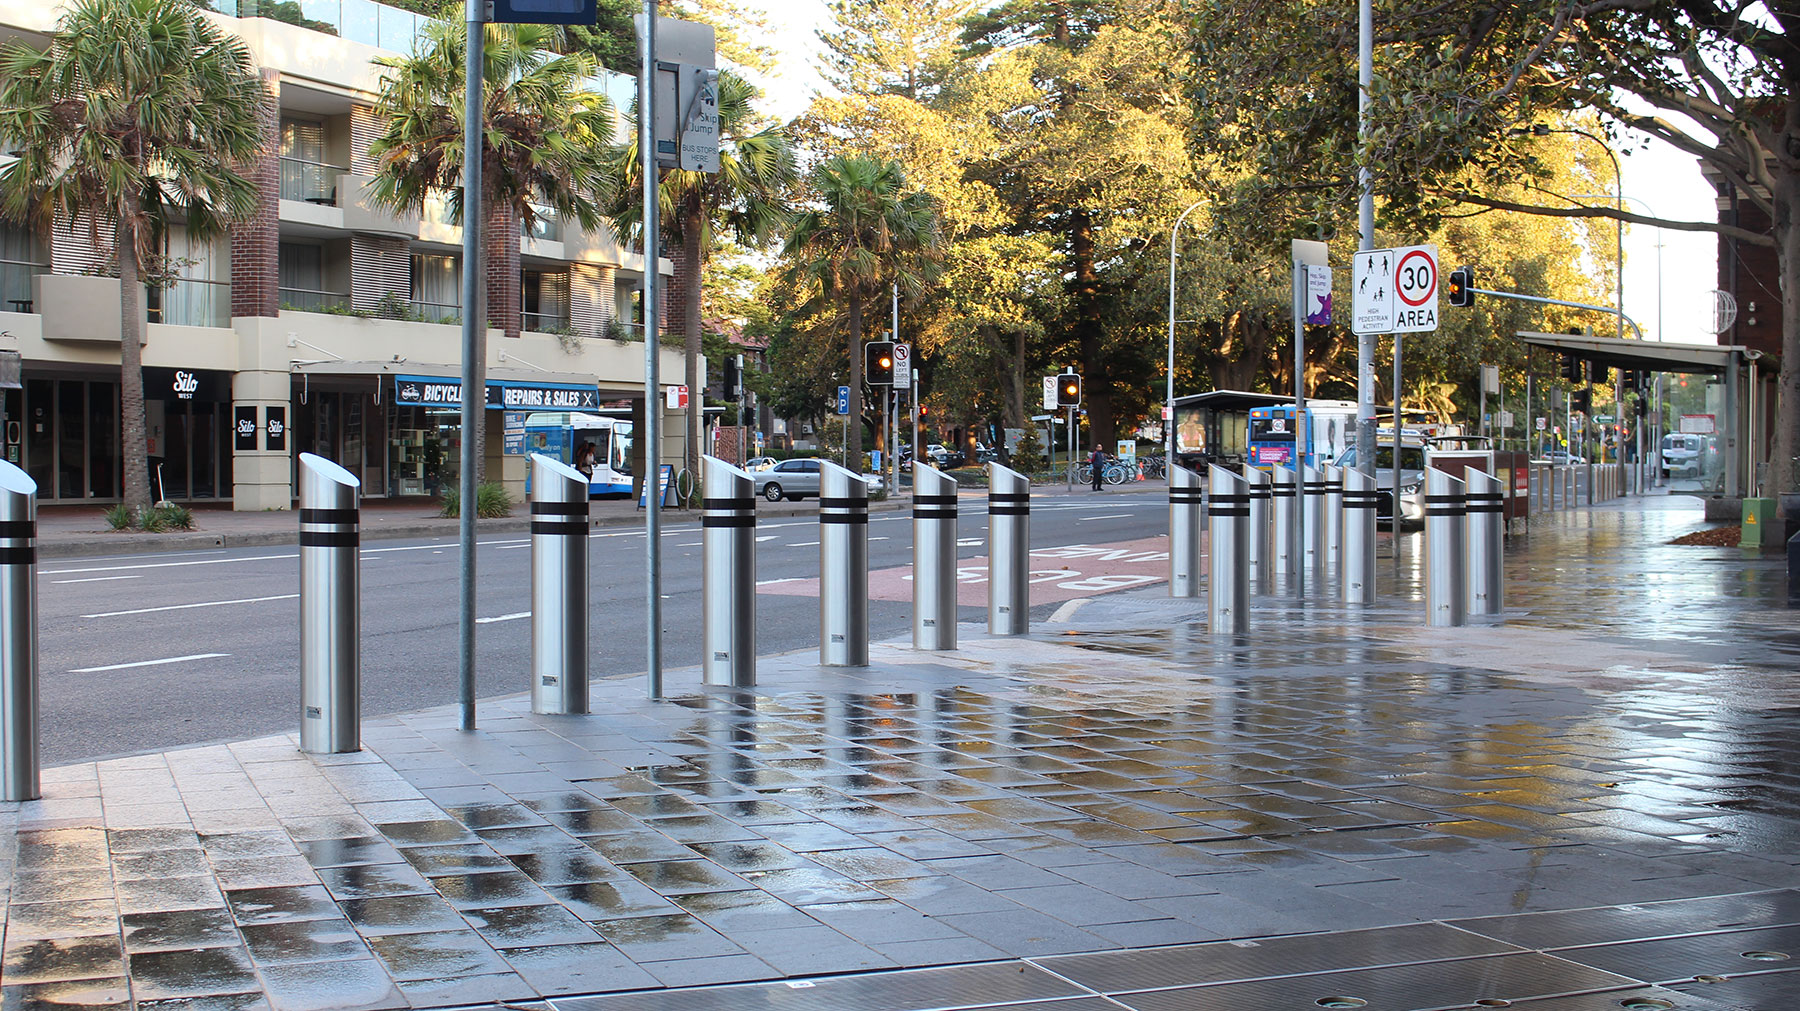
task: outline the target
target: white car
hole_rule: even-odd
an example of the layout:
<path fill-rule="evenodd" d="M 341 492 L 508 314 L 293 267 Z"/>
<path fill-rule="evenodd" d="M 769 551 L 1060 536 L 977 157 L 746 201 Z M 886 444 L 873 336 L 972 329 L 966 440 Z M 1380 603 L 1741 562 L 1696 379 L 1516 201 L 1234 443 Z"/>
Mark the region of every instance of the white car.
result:
<path fill-rule="evenodd" d="M 769 456 L 759 456 L 746 461 L 742 469 L 753 472 L 764 470 L 774 467 L 779 462 L 776 458 Z"/>

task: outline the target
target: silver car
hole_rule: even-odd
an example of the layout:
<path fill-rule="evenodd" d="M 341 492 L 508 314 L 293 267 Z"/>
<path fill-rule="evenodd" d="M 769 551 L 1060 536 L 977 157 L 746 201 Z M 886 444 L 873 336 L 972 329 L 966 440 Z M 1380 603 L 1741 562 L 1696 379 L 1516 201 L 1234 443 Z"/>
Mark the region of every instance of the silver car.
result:
<path fill-rule="evenodd" d="M 754 472 L 756 492 L 772 503 L 787 497 L 796 500 L 819 496 L 821 481 L 821 463 L 815 459 L 791 459 L 782 461 L 767 469 Z"/>

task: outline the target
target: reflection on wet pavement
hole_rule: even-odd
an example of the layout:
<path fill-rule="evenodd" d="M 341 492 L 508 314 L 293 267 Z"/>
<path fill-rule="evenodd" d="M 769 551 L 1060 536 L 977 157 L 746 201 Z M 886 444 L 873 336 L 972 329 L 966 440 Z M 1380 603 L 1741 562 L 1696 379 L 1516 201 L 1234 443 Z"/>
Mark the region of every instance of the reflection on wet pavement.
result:
<path fill-rule="evenodd" d="M 808 654 L 764 660 L 756 691 L 712 690 L 652 705 L 636 679 L 595 683 L 593 717 L 533 717 L 522 698 L 485 705 L 479 735 L 461 735 L 449 710 L 370 722 L 362 755 L 308 757 L 278 738 L 48 770 L 45 801 L 0 810 L 6 838 L 5 1006 L 121 1006 L 129 1000 L 207 998 L 206 1006 L 305 1008 L 429 1006 L 1116 950 L 1448 919 L 1515 952 L 1637 942 L 1653 936 L 1800 924 L 1800 902 L 1761 901 L 1741 922 L 1679 904 L 1653 916 L 1551 922 L 1554 912 L 1795 887 L 1800 779 L 1792 774 L 1800 696 L 1786 681 L 1800 642 L 1778 561 L 1663 543 L 1698 522 L 1698 511 L 1629 502 L 1550 517 L 1510 550 L 1507 621 L 1458 629 L 1423 628 L 1417 537 L 1381 562 L 1383 603 L 1353 611 L 1326 598 L 1259 597 L 1251 636 L 1215 639 L 1192 603 L 1123 593 L 1084 605 L 1078 626 L 1043 626 L 1030 640 L 967 639 L 955 654 L 878 645 L 869 670 L 819 670 Z M 1605 954 L 1569 990 L 1675 982 L 1720 969 L 1723 946 L 1672 945 L 1671 952 Z M 1242 976 L 1174 980 L 1161 998 L 1117 997 L 1131 1007 L 1196 1006 L 1195 987 L 1251 986 Z M 1376 961 L 1333 961 L 1305 971 L 1399 995 L 1413 983 L 1357 976 Z M 1541 963 L 1519 960 L 1493 979 L 1528 978 Z M 1277 999 L 1246 988 L 1236 1007 Z"/>

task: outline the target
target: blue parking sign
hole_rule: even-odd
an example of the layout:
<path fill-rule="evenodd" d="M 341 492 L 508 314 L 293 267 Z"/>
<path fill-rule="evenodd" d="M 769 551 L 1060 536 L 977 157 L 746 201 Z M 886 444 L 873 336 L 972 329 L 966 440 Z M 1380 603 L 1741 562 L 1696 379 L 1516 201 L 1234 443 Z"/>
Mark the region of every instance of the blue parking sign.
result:
<path fill-rule="evenodd" d="M 839 386 L 837 392 L 836 413 L 839 415 L 848 415 L 850 412 L 850 388 L 847 386 Z"/>

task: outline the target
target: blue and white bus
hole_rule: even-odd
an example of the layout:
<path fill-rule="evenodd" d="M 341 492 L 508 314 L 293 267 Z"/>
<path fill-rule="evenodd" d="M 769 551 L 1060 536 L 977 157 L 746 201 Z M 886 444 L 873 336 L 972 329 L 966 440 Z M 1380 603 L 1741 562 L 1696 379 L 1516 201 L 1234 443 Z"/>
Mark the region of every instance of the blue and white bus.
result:
<path fill-rule="evenodd" d="M 578 412 L 539 412 L 528 415 L 525 422 L 525 440 L 527 453 L 539 453 L 573 466 L 576 452 L 584 442 L 594 445 L 596 466 L 590 480 L 590 497 L 630 497 L 632 486 L 633 423 L 630 419 Z"/>
<path fill-rule="evenodd" d="M 1291 403 L 1253 408 L 1249 416 L 1249 463 L 1267 471 L 1275 463 L 1294 468 L 1297 459 L 1310 467 L 1333 461 L 1354 442 L 1355 404 L 1349 401 L 1307 401 L 1306 415 L 1301 424 L 1295 424 L 1295 410 Z"/>

